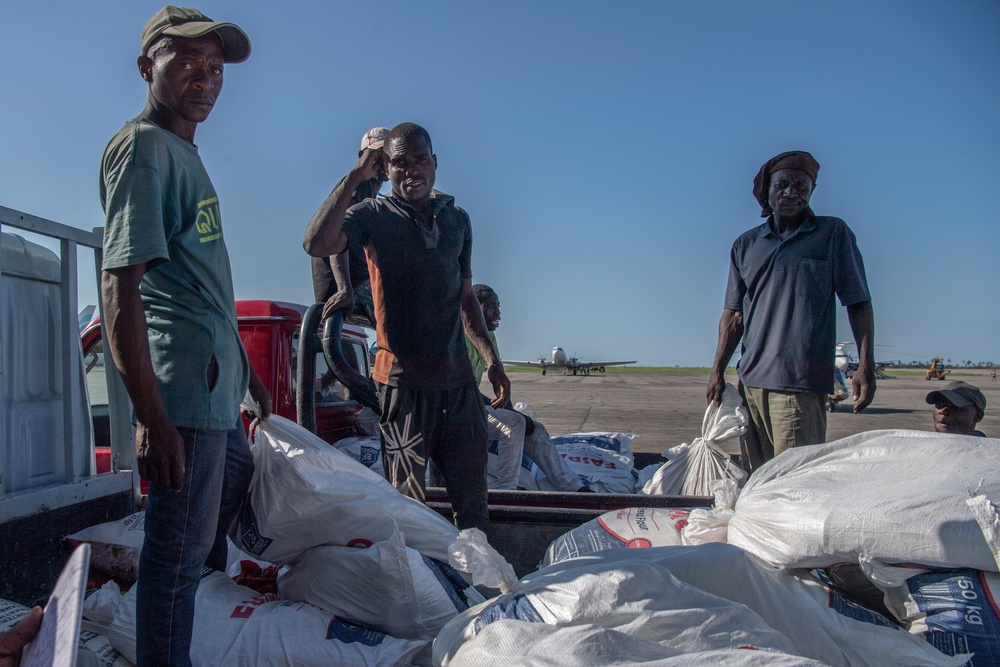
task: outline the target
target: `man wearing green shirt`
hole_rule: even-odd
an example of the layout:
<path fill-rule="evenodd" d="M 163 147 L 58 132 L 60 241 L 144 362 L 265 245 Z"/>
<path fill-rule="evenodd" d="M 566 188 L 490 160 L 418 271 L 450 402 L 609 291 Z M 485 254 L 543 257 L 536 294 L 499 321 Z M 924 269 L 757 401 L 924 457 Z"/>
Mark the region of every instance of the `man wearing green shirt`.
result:
<path fill-rule="evenodd" d="M 536 464 L 559 491 L 591 491 L 567 465 L 553 444 L 545 427 L 535 420 L 512 409 L 509 402 L 500 408 L 486 406 L 489 445 L 491 454 L 496 453 L 488 460 L 487 477 L 490 488 L 503 489 L 517 489 L 523 454 Z M 494 349 L 499 350 L 494 331 L 499 325 L 501 317 L 499 297 L 489 285 L 475 284 L 473 290 L 483 310 L 483 315 Z M 487 364 L 470 339 L 465 340 L 478 387 Z"/>
<path fill-rule="evenodd" d="M 150 482 L 139 568 L 136 620 L 136 665 L 189 666 L 195 596 L 204 567 L 225 570 L 227 555 L 226 534 L 245 496 L 254 467 L 239 415 L 239 406 L 248 388 L 265 420 L 270 412 L 270 396 L 250 366 L 237 329 L 232 277 L 224 239 L 219 199 L 194 144 L 195 128 L 210 115 L 222 87 L 224 63 L 242 63 L 250 54 L 250 40 L 236 24 L 213 22 L 198 10 L 165 6 L 142 29 L 137 69 L 148 86 L 146 108 L 111 139 L 102 158 L 100 193 L 106 216 L 101 288 L 103 322 L 113 360 L 131 397 L 136 419 L 136 457 L 139 473 Z"/>

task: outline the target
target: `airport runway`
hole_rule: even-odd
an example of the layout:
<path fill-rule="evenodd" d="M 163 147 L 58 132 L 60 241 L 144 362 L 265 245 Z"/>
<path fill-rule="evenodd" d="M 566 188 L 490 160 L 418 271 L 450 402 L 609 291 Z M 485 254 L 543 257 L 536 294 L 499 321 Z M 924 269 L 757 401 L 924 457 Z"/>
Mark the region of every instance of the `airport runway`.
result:
<path fill-rule="evenodd" d="M 578 431 L 614 431 L 633 432 L 638 436 L 633 443 L 634 451 L 659 452 L 699 436 L 705 409 L 706 375 L 599 373 L 588 376 L 568 376 L 523 372 L 511 372 L 513 399 L 529 404 L 525 412 L 534 413 L 553 436 Z M 928 392 L 945 384 L 913 376 L 901 376 L 878 382 L 876 396 L 871 406 L 859 415 L 853 414 L 851 400 L 839 403 L 837 412 L 828 415 L 828 441 L 863 431 L 883 429 L 933 430 L 931 408 L 924 400 Z M 988 371 L 964 371 L 952 374 L 949 379 L 962 380 L 978 386 L 986 394 L 987 404 L 986 416 L 978 428 L 989 436 L 1000 438 L 1000 383 L 991 383 Z M 735 373 L 730 373 L 726 380 L 736 384 Z M 730 453 L 739 453 L 738 443 L 734 443 Z M 491 393 L 487 381 L 482 386 L 484 393 Z"/>

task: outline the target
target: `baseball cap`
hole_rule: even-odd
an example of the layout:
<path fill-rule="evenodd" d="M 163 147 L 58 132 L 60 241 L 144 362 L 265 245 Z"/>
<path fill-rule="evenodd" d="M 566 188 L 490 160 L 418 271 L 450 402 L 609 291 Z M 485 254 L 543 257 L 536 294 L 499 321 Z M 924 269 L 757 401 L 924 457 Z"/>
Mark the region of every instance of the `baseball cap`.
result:
<path fill-rule="evenodd" d="M 375 127 L 368 130 L 362 137 L 359 153 L 369 148 L 378 150 L 382 148 L 386 137 L 390 130 L 385 127 Z"/>
<path fill-rule="evenodd" d="M 162 35 L 176 36 L 190 38 L 199 37 L 214 31 L 222 38 L 224 63 L 241 63 L 248 59 L 251 51 L 250 40 L 244 31 L 233 23 L 223 22 L 215 22 L 196 9 L 166 5 L 149 19 L 141 31 L 140 53 L 145 56 L 150 46 Z"/>
<path fill-rule="evenodd" d="M 944 400 L 959 408 L 975 405 L 981 413 L 985 413 L 986 401 L 985 397 L 980 389 L 963 381 L 954 381 L 947 384 L 941 389 L 930 392 L 925 399 L 928 404 L 934 404 Z"/>

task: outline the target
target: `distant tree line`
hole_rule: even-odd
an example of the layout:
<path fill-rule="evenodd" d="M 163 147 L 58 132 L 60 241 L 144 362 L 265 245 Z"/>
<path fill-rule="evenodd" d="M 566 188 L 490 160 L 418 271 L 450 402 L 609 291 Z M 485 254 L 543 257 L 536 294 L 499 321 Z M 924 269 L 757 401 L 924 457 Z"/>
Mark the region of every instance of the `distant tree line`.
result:
<path fill-rule="evenodd" d="M 946 367 L 959 368 L 980 368 L 991 369 L 1000 366 L 998 363 L 991 361 L 979 361 L 965 360 L 957 362 L 953 362 L 949 357 L 942 360 Z M 927 368 L 931 362 L 930 360 L 918 361 L 905 361 L 895 360 L 886 363 L 887 367 L 904 369 L 911 368 Z"/>

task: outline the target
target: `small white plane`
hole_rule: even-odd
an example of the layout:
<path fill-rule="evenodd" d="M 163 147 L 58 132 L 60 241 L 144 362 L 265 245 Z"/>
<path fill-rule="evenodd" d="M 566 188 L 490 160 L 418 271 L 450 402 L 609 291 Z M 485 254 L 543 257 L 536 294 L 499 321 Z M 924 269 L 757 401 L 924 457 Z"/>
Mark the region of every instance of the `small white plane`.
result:
<path fill-rule="evenodd" d="M 841 342 L 836 344 L 835 365 L 848 378 L 852 378 L 854 373 L 858 368 L 858 362 L 854 357 L 846 348 L 855 346 L 854 342 Z M 887 375 L 884 371 L 887 363 L 875 361 L 875 374 L 877 379 L 890 379 L 892 376 Z"/>
<path fill-rule="evenodd" d="M 605 372 L 605 367 L 638 363 L 634 360 L 626 361 L 604 361 L 592 362 L 582 361 L 575 357 L 569 357 L 561 347 L 554 347 L 551 354 L 551 358 L 540 357 L 537 361 L 513 361 L 503 360 L 502 364 L 523 366 L 540 367 L 542 375 L 545 375 L 548 369 L 563 369 L 564 374 L 579 375 L 577 374 L 589 375 L 591 371 Z"/>

